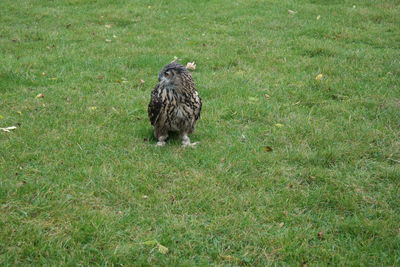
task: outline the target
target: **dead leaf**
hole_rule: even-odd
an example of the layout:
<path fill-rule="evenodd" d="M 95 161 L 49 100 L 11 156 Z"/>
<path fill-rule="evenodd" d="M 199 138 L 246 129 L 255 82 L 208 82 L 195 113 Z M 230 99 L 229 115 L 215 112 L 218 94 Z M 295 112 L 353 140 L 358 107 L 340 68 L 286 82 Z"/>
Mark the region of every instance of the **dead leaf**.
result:
<path fill-rule="evenodd" d="M 88 108 L 89 110 L 94 111 L 98 108 L 96 106 L 92 106 Z"/>
<path fill-rule="evenodd" d="M 105 39 L 105 41 L 109 43 L 112 42 L 110 39 Z"/>
<path fill-rule="evenodd" d="M 318 233 L 318 238 L 321 240 L 325 239 L 324 238 L 324 231 L 323 233 L 322 231 Z"/>
<path fill-rule="evenodd" d="M 108 24 L 106 24 L 105 27 L 108 28 L 108 29 L 112 27 L 112 25 Z"/>
<path fill-rule="evenodd" d="M 264 94 L 265 99 L 269 99 L 270 97 L 270 95 L 266 94 Z"/>
<path fill-rule="evenodd" d="M 274 150 L 269 146 L 265 146 L 264 149 L 265 152 L 271 152 Z"/>
<path fill-rule="evenodd" d="M 104 77 L 103 75 L 98 75 L 96 78 L 100 80 L 105 78 Z"/>
<path fill-rule="evenodd" d="M 0 130 L 4 131 L 5 132 L 10 132 L 10 131 L 15 129 L 18 127 L 14 126 L 9 126 L 11 127 L 0 128 Z"/>
<path fill-rule="evenodd" d="M 307 265 L 308 267 L 307 262 L 303 262 L 302 265 L 302 267 L 307 267 Z"/>
<path fill-rule="evenodd" d="M 146 82 L 142 79 L 140 79 L 140 83 L 144 84 Z"/>
<path fill-rule="evenodd" d="M 291 15 L 293 15 L 297 13 L 297 11 L 289 10 L 288 9 L 288 13 Z"/>
<path fill-rule="evenodd" d="M 315 78 L 315 80 L 322 80 L 323 78 L 323 74 L 321 73 L 322 74 L 318 74 Z"/>
<path fill-rule="evenodd" d="M 44 98 L 45 95 L 41 93 L 37 95 L 36 98 Z"/>
<path fill-rule="evenodd" d="M 284 222 L 282 222 L 277 225 L 281 228 L 284 226 Z"/>
<path fill-rule="evenodd" d="M 196 69 L 196 65 L 195 62 L 188 62 L 186 66 L 187 69 L 190 70 L 195 70 Z"/>
<path fill-rule="evenodd" d="M 283 127 L 284 125 L 280 123 L 276 123 L 275 126 L 279 128 Z"/>
<path fill-rule="evenodd" d="M 147 195 L 143 195 L 142 198 L 144 199 L 148 199 L 148 196 Z"/>
<path fill-rule="evenodd" d="M 169 250 L 168 248 L 164 246 L 159 243 L 157 244 L 158 248 L 158 251 L 163 254 L 167 254 Z"/>
<path fill-rule="evenodd" d="M 321 17 L 319 14 L 316 19 L 319 20 Z"/>

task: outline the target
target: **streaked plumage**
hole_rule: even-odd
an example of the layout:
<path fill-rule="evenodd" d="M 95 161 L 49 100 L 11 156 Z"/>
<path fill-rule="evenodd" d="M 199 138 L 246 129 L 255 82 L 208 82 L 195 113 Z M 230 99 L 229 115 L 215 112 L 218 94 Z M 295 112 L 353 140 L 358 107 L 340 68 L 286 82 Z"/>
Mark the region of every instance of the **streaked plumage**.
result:
<path fill-rule="evenodd" d="M 173 62 L 164 67 L 160 72 L 158 78 L 159 82 L 153 90 L 151 94 L 151 99 L 148 108 L 148 113 L 150 121 L 154 128 L 154 134 L 158 141 L 157 145 L 164 145 L 169 132 L 179 132 L 183 145 L 191 145 L 188 135 L 193 132 L 196 122 L 200 117 L 202 102 L 197 92 L 190 72 L 182 65 Z"/>

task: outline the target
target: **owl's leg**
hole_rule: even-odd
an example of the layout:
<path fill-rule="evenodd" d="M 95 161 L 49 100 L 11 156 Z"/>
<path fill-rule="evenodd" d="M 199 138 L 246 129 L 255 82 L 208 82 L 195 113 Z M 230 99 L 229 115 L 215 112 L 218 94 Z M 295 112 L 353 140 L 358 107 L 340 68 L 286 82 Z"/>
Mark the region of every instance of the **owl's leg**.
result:
<path fill-rule="evenodd" d="M 181 133 L 182 142 L 182 146 L 194 146 L 199 142 L 192 143 L 191 144 L 190 139 L 187 134 L 188 133 Z"/>
<path fill-rule="evenodd" d="M 159 146 L 163 146 L 167 143 L 164 141 L 168 138 L 168 134 L 163 134 L 165 135 L 158 136 L 158 141 L 156 145 Z"/>
<path fill-rule="evenodd" d="M 154 131 L 154 134 L 158 141 L 156 145 L 157 146 L 163 146 L 167 143 L 165 142 L 168 137 L 168 132 L 164 131 L 165 130 L 157 129 L 157 127 Z"/>

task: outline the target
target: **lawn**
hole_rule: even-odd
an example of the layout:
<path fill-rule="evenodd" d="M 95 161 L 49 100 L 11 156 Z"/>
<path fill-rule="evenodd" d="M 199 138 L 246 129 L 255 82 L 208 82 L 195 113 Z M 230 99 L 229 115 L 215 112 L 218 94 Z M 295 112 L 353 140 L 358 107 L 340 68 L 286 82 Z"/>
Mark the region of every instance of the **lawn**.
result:
<path fill-rule="evenodd" d="M 254 0 L 166 1 L 2 0 L 0 4 L 0 127 L 17 126 L 9 132 L 0 131 L 0 266 L 234 266 L 400 266 L 400 6 L 398 0 Z M 195 61 L 198 67 L 192 73 L 203 102 L 202 116 L 191 139 L 199 144 L 194 148 L 184 148 L 175 136 L 163 147 L 157 147 L 147 115 L 150 92 L 157 82 L 158 71 L 175 57 L 184 64 Z"/>

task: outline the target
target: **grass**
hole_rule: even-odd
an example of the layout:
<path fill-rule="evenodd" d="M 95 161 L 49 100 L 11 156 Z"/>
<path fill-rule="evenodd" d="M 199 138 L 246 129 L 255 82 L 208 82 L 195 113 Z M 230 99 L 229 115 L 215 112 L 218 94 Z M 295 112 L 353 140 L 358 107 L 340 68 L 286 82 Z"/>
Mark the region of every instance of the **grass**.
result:
<path fill-rule="evenodd" d="M 2 0 L 0 11 L 0 127 L 17 126 L 11 133 L 0 132 L 0 266 L 50 265 L 117 266 L 141 265 L 174 266 L 285 266 L 337 266 L 400 266 L 400 120 L 400 55 L 399 6 L 396 0 L 344 1 L 287 0 L 281 1 L 176 1 L 79 1 Z M 178 139 L 172 139 L 164 148 L 156 147 L 147 115 L 147 105 L 152 87 L 156 84 L 158 71 L 176 56 L 184 63 L 195 60 L 197 67 L 193 74 L 204 103 L 202 117 L 191 139 L 201 143 L 196 149 L 182 148 Z M 321 81 L 314 78 L 319 74 L 323 75 Z M 288 15 L 288 9 L 298 12 Z"/>

